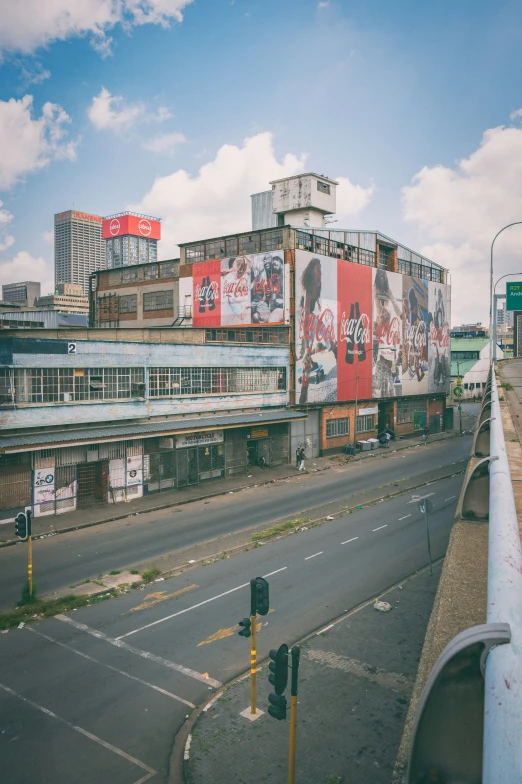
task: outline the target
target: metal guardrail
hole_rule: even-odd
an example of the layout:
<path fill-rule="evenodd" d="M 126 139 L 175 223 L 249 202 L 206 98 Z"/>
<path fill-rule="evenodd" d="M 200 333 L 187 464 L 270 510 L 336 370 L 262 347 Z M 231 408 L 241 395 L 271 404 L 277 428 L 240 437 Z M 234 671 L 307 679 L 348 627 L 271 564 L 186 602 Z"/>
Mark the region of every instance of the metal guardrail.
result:
<path fill-rule="evenodd" d="M 504 436 L 496 379 L 493 371 L 491 377 L 491 420 L 490 454 L 493 458 L 490 467 L 489 533 L 488 562 L 487 623 L 508 623 L 511 635 L 510 643 L 492 648 L 486 660 L 485 673 L 485 692 L 483 770 L 483 784 L 519 784 L 522 780 L 522 551 L 512 484 Z"/>
<path fill-rule="evenodd" d="M 424 687 L 414 721 L 407 784 L 416 784 L 427 781 L 466 784 L 522 784 L 522 550 L 495 374 L 491 370 L 481 412 L 477 420 L 477 429 L 489 421 L 489 449 L 477 465 L 489 464 L 489 497 L 486 501 L 489 521 L 487 609 L 487 623 L 465 630 L 450 641 L 439 658 Z"/>

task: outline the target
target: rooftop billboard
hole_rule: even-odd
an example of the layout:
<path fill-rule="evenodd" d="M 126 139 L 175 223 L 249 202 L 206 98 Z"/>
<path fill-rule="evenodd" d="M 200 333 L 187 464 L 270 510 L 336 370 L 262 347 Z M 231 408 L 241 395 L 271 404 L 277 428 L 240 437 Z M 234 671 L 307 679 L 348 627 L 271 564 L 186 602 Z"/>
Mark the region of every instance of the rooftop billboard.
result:
<path fill-rule="evenodd" d="M 450 287 L 443 284 L 318 255 L 305 251 L 296 251 L 295 296 L 296 404 L 319 403 L 449 392 L 450 375 Z"/>
<path fill-rule="evenodd" d="M 104 219 L 102 226 L 102 239 L 108 239 L 119 236 L 130 235 L 157 240 L 161 239 L 161 221 L 132 214 L 124 214 L 115 217 Z"/>

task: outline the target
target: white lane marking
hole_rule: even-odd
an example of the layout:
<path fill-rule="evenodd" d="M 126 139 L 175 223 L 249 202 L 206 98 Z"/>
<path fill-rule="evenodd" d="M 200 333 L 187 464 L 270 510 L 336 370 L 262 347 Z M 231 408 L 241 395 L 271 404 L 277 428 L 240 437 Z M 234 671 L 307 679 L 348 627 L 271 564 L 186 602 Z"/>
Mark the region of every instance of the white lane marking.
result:
<path fill-rule="evenodd" d="M 400 518 L 399 517 L 399 521 L 401 521 L 405 519 L 406 519 L 412 515 L 410 514 L 404 516 Z"/>
<path fill-rule="evenodd" d="M 308 560 L 317 556 L 323 554 L 323 551 L 321 551 L 305 558 L 304 560 Z"/>
<path fill-rule="evenodd" d="M 317 632 L 316 635 L 320 635 L 324 633 L 330 629 L 334 627 L 335 624 L 333 623 L 331 624 Z"/>
<path fill-rule="evenodd" d="M 32 707 L 53 718 L 64 724 L 71 729 L 81 734 L 110 751 L 125 759 L 148 773 L 146 777 L 142 778 L 134 784 L 139 784 L 156 775 L 156 771 L 144 763 L 120 749 L 105 741 L 82 728 L 73 724 L 44 707 L 34 702 L 28 698 L 16 692 L 4 684 L 0 683 L 0 687 L 9 694 L 21 700 Z"/>
<path fill-rule="evenodd" d="M 445 501 L 448 501 L 453 499 L 456 498 L 456 495 L 454 495 L 450 497 L 445 499 Z"/>
<path fill-rule="evenodd" d="M 35 634 L 88 660 L 99 665 L 107 668 L 121 675 L 137 682 L 184 704 L 193 709 L 196 707 L 193 703 L 172 693 L 128 673 L 96 659 L 74 648 L 38 631 L 31 626 L 27 626 L 24 628 Z"/>
<path fill-rule="evenodd" d="M 131 646 L 126 643 L 121 641 L 121 638 L 113 638 L 101 632 L 86 625 L 79 623 L 64 615 L 59 614 L 53 617 L 59 620 L 70 624 L 76 628 L 101 640 L 106 641 L 117 647 L 122 648 L 151 661 L 155 662 L 214 687 L 219 689 L 222 685 L 221 682 L 205 676 L 196 671 L 144 650 Z"/>
<path fill-rule="evenodd" d="M 265 579 L 282 571 L 287 569 L 287 567 L 286 566 L 277 570 L 267 574 L 268 575 L 264 575 L 264 577 Z"/>
<path fill-rule="evenodd" d="M 124 638 L 171 619 L 225 596 L 250 585 L 250 583 L 246 583 L 241 585 L 215 596 L 172 614 L 163 618 L 157 620 L 120 636 L 114 639 L 119 641 Z M 288 567 L 284 567 L 264 576 L 265 578 L 284 570 Z"/>
<path fill-rule="evenodd" d="M 343 545 L 349 543 L 358 539 L 360 537 L 355 537 L 340 543 L 343 544 Z"/>
<path fill-rule="evenodd" d="M 189 760 L 190 756 L 190 748 L 192 739 L 192 735 L 190 734 L 189 734 L 186 741 L 184 752 L 184 760 Z"/>
<path fill-rule="evenodd" d="M 375 529 L 371 529 L 374 531 L 372 532 L 375 532 L 384 528 L 387 527 L 387 523 L 386 525 L 381 526 Z"/>

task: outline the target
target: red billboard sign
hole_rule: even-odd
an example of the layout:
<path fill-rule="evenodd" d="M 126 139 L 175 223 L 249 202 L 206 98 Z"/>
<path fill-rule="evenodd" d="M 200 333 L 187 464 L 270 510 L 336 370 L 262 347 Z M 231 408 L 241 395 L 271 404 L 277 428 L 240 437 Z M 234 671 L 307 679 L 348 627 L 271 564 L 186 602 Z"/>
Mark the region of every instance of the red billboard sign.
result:
<path fill-rule="evenodd" d="M 130 235 L 157 240 L 161 239 L 161 225 L 160 221 L 142 216 L 127 214 L 121 215 L 103 220 L 102 231 L 102 235 L 103 239 L 108 239 L 119 236 L 126 235 Z"/>
<path fill-rule="evenodd" d="M 338 399 L 342 400 L 370 398 L 372 393 L 372 268 L 361 265 L 354 265 L 338 260 L 337 265 L 338 315 Z"/>
<path fill-rule="evenodd" d="M 193 275 L 194 308 L 193 321 L 194 326 L 212 327 L 221 325 L 221 260 L 196 263 L 192 267 Z"/>

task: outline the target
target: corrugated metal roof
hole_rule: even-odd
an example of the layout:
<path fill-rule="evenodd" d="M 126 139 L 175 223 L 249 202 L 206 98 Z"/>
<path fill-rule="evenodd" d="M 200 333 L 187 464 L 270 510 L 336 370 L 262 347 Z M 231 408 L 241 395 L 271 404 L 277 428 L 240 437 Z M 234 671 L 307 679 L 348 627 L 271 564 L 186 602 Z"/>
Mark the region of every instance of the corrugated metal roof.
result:
<path fill-rule="evenodd" d="M 456 377 L 458 374 L 458 370 L 460 370 L 460 376 L 462 377 L 475 365 L 480 361 L 476 359 L 470 360 L 465 360 L 458 362 L 455 360 L 451 360 L 451 377 Z"/>
<path fill-rule="evenodd" d="M 263 424 L 307 418 L 306 413 L 284 409 L 266 410 L 266 411 L 178 420 L 111 426 L 86 428 L 45 433 L 38 431 L 26 434 L 0 437 L 0 451 L 20 450 L 20 447 L 49 447 L 97 441 L 102 442 L 158 435 L 172 435 L 177 433 Z"/>
<path fill-rule="evenodd" d="M 479 337 L 477 338 L 451 338 L 451 351 L 480 351 L 488 345 L 490 339 Z"/>

